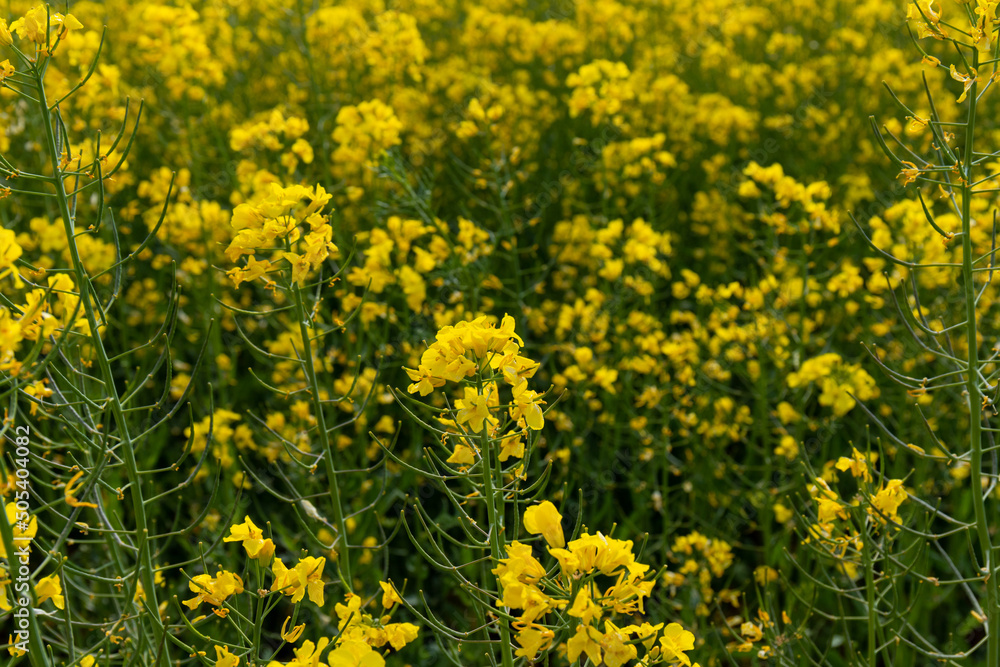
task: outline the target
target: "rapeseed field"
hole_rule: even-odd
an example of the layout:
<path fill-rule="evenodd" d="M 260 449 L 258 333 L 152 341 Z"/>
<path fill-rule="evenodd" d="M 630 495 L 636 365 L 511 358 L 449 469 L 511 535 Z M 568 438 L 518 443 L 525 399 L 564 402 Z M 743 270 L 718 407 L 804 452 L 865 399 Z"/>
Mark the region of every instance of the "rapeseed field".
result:
<path fill-rule="evenodd" d="M 0 15 L 0 467 L 0 657 L 12 667 L 753 666 L 1000 666 L 1000 293 L 994 286 L 1000 201 L 1000 2 L 989 0 L 165 0 L 6 2 Z"/>

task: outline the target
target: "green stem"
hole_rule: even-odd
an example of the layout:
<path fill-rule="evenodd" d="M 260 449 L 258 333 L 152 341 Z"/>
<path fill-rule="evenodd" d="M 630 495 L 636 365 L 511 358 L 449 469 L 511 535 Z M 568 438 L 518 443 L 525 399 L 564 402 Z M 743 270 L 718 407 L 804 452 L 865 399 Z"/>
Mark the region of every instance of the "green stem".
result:
<path fill-rule="evenodd" d="M 261 660 L 260 656 L 262 627 L 264 616 L 264 611 L 267 601 L 266 597 L 258 595 L 253 601 L 256 606 L 255 612 L 253 635 L 253 639 L 250 656 L 247 662 L 254 666 L 259 665 Z M 263 586 L 263 578 L 261 574 L 260 562 L 255 559 L 254 566 L 255 578 L 259 585 Z"/>
<path fill-rule="evenodd" d="M 347 592 L 353 591 L 347 530 L 333 456 L 333 450 L 326 424 L 319 384 L 313 362 L 312 347 L 301 285 L 294 283 L 291 288 L 295 298 L 296 312 L 303 346 L 302 355 L 302 362 L 308 381 L 319 434 L 330 494 L 332 499 L 335 516 L 335 524 L 340 534 L 337 563 L 339 576 Z"/>
<path fill-rule="evenodd" d="M 107 400 L 117 427 L 121 443 L 120 452 L 126 467 L 135 522 L 135 534 L 138 551 L 143 561 L 139 564 L 144 591 L 153 610 L 158 609 L 151 549 L 145 548 L 148 535 L 142 491 L 142 484 L 135 457 L 134 447 L 107 353 L 98 331 L 99 325 L 95 310 L 90 279 L 81 259 L 76 239 L 75 221 L 72 216 L 69 200 L 63 183 L 56 138 L 53 128 L 54 114 L 49 109 L 43 82 L 43 74 L 36 70 L 35 79 L 38 90 L 38 108 L 44 125 L 46 145 L 53 172 L 52 180 L 59 209 L 63 222 L 76 280 L 91 334 L 91 344 L 99 366 Z M 165 633 L 162 622 L 155 612 L 148 616 L 159 638 Z M 163 667 L 168 667 L 171 661 L 165 650 L 160 661 Z M 161 642 L 155 641 L 148 644 L 155 646 Z"/>
<path fill-rule="evenodd" d="M 27 609 L 28 656 L 32 667 L 48 667 L 50 663 L 41 638 L 41 630 L 36 621 L 35 608 L 37 600 L 32 586 L 29 598 L 29 604 L 24 607 L 17 605 L 17 609 Z M 0 534 L 7 556 L 7 577 L 10 581 L 9 585 L 13 587 L 17 578 L 20 562 L 14 542 L 13 529 L 12 525 L 7 522 L 4 502 L 0 510 L 4 512 L 0 525 Z M 12 618 L 10 622 L 11 633 L 16 641 L 18 636 L 17 621 Z M 15 595 L 15 599 L 24 595 Z"/>
<path fill-rule="evenodd" d="M 870 541 L 874 539 L 872 535 L 867 533 L 862 535 L 862 555 L 864 562 L 865 587 L 867 596 L 868 628 L 868 656 L 867 663 L 869 667 L 875 667 L 878 639 L 877 635 L 878 623 L 875 598 L 876 594 L 874 582 L 874 565 Z M 861 513 L 860 524 L 863 528 L 866 524 L 865 514 Z"/>
<path fill-rule="evenodd" d="M 987 665 L 1000 665 L 1000 609 L 998 605 L 998 583 L 995 577 L 996 570 L 993 560 L 993 547 L 990 535 L 985 503 L 981 487 L 983 450 L 982 441 L 982 395 L 977 372 L 979 365 L 976 308 L 971 231 L 972 216 L 971 209 L 974 156 L 973 152 L 977 107 L 978 82 L 974 82 L 969 92 L 969 104 L 963 160 L 962 205 L 962 237 L 963 249 L 962 270 L 967 326 L 967 366 L 966 389 L 970 423 L 971 476 L 970 481 L 977 533 L 985 571 L 986 595 L 985 610 L 988 624 Z M 974 50 L 972 68 L 978 68 L 979 52 Z"/>
<path fill-rule="evenodd" d="M 498 563 L 503 556 L 505 543 L 505 530 L 502 519 L 498 512 L 494 487 L 492 459 L 492 441 L 488 433 L 488 419 L 484 424 L 480 434 L 484 493 L 486 502 L 489 525 L 489 539 L 493 563 Z M 500 632 L 502 663 L 505 667 L 513 667 L 513 658 L 509 623 L 507 619 L 501 616 L 498 620 Z M 476 373 L 478 395 L 483 396 L 483 382 L 481 373 Z M 497 583 L 499 592 L 500 583 L 498 578 Z"/>

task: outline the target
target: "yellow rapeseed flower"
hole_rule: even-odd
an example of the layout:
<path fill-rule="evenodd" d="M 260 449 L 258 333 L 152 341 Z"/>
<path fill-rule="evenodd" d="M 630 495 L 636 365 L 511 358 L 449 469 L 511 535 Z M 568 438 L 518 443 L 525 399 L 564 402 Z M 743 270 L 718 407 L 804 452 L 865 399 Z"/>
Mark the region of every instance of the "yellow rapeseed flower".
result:
<path fill-rule="evenodd" d="M 224 538 L 224 542 L 230 542 L 237 541 L 241 542 L 249 557 L 265 564 L 269 562 L 275 551 L 275 546 L 272 540 L 264 538 L 262 530 L 255 525 L 249 516 L 246 515 L 244 523 L 231 525 L 230 535 Z"/>
<path fill-rule="evenodd" d="M 530 507 L 525 510 L 523 519 L 525 528 L 531 534 L 541 534 L 550 547 L 561 548 L 565 546 L 565 540 L 561 523 L 562 516 L 550 501 L 544 501 L 539 505 Z"/>
<path fill-rule="evenodd" d="M 58 574 L 54 574 L 43 578 L 35 584 L 35 591 L 39 605 L 50 599 L 58 609 L 64 609 L 64 599 L 61 581 Z"/>

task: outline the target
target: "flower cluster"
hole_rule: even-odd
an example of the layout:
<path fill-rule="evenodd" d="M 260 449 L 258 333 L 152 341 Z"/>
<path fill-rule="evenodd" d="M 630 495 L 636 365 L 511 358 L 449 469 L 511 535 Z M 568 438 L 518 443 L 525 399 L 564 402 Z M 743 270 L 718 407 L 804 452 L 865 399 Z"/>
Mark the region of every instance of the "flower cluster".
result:
<path fill-rule="evenodd" d="M 372 99 L 356 105 L 344 106 L 338 113 L 332 137 L 338 145 L 331 156 L 339 176 L 344 177 L 353 174 L 369 174 L 364 181 L 370 181 L 370 174 L 365 168 L 372 166 L 384 151 L 401 143 L 400 133 L 403 128 L 402 124 L 390 106 L 377 99 Z"/>
<path fill-rule="evenodd" d="M 840 355 L 833 353 L 827 353 L 804 361 L 797 371 L 789 374 L 787 380 L 789 387 L 794 388 L 810 383 L 816 383 L 821 389 L 819 400 L 821 405 L 831 407 L 836 415 L 843 416 L 855 406 L 857 400 L 866 400 L 878 397 L 879 391 L 874 379 L 860 365 L 844 363 Z"/>
<path fill-rule="evenodd" d="M 841 457 L 826 468 L 848 472 L 858 485 L 858 494 L 849 501 L 844 499 L 831 484 L 837 477 L 832 473 L 815 479 L 808 489 L 815 506 L 816 520 L 809 525 L 809 534 L 806 541 L 817 546 L 822 553 L 835 561 L 839 569 L 852 579 L 856 578 L 864 560 L 864 540 L 876 541 L 879 531 L 892 536 L 901 524 L 900 508 L 909 496 L 902 479 L 876 479 L 872 472 L 872 466 L 878 459 L 877 453 L 863 453 L 854 448 L 851 457 Z M 856 514 L 856 508 L 863 508 L 863 514 Z"/>
<path fill-rule="evenodd" d="M 290 269 L 291 282 L 300 286 L 329 258 L 338 254 L 337 246 L 332 243 L 333 231 L 328 217 L 320 213 L 331 197 L 319 184 L 313 189 L 302 186 L 283 187 L 274 183 L 257 200 L 238 205 L 233 212 L 231 226 L 236 233 L 226 251 L 227 258 L 234 263 L 246 255 L 245 265 L 230 269 L 227 273 L 237 286 L 259 278 L 270 284 L 269 274 L 273 270 Z M 299 226 L 307 226 L 308 230 L 304 232 Z"/>
<path fill-rule="evenodd" d="M 271 659 L 268 667 L 315 667 L 325 651 L 330 649 L 324 663 L 333 666 L 380 666 L 385 664 L 381 649 L 386 646 L 398 651 L 418 637 L 419 627 L 411 623 L 392 622 L 391 615 L 398 606 L 405 606 L 404 599 L 392 583 L 381 581 L 381 615 L 372 615 L 365 611 L 366 602 L 359 596 L 348 592 L 343 602 L 334 606 L 339 631 L 333 639 L 322 637 L 317 641 L 305 640 L 294 651 L 294 658 L 286 663 Z M 286 567 L 282 559 L 274 556 L 275 544 L 247 515 L 243 523 L 231 525 L 224 542 L 240 542 L 247 556 L 270 570 L 273 577 L 270 587 L 258 589 L 257 596 L 285 596 L 293 606 L 308 600 L 322 609 L 325 605 L 323 571 L 326 559 L 322 557 L 303 556 L 293 568 Z M 232 598 L 246 591 L 243 576 L 220 568 L 216 575 L 200 574 L 190 578 L 189 587 L 196 595 L 182 604 L 195 611 L 203 604 L 209 604 L 217 617 L 226 619 L 235 608 Z M 40 581 L 38 587 L 41 595 L 52 598 L 60 609 L 62 601 L 58 578 Z M 297 625 L 290 630 L 286 629 L 290 618 L 286 618 L 280 635 L 283 642 L 296 645 L 302 638 L 307 624 Z M 228 665 L 234 667 L 240 663 L 240 656 L 223 647 L 217 647 L 217 665 Z"/>
<path fill-rule="evenodd" d="M 63 14 L 53 11 L 47 5 L 43 4 L 32 8 L 22 17 L 14 21 L 8 28 L 5 19 L 0 27 L 0 42 L 5 46 L 12 45 L 11 32 L 21 40 L 32 42 L 36 50 L 36 56 L 49 56 L 54 48 L 53 36 L 57 43 L 67 38 L 71 31 L 84 29 L 82 23 L 71 14 Z"/>
<path fill-rule="evenodd" d="M 630 79 L 630 72 L 626 63 L 597 60 L 582 67 L 568 77 L 566 83 L 573 91 L 568 104 L 573 118 L 589 110 L 592 124 L 597 125 L 607 119 L 614 125 L 622 125 L 626 122 L 622 115 L 625 106 L 637 96 Z"/>
<path fill-rule="evenodd" d="M 512 456 L 520 459 L 524 454 L 526 432 L 542 430 L 544 423 L 541 395 L 528 388 L 528 381 L 538 369 L 538 364 L 520 354 L 523 341 L 514 331 L 514 319 L 506 314 L 498 327 L 490 323 L 486 316 L 442 328 L 434 341 L 424 352 L 416 369 L 405 369 L 413 383 L 408 388 L 408 393 L 426 396 L 449 382 L 463 385 L 461 398 L 456 400 L 452 418 L 439 420 L 454 431 L 457 443 L 448 462 L 463 465 L 471 465 L 482 456 L 480 433 L 499 440 L 500 446 L 498 456 L 501 463 Z M 510 418 L 503 425 L 498 380 L 509 386 L 511 399 L 506 405 L 506 416 Z M 504 425 L 509 423 L 517 428 L 500 435 Z M 469 381 L 474 375 L 479 379 L 475 384 Z"/>
<path fill-rule="evenodd" d="M 498 604 L 522 612 L 514 625 L 521 648 L 515 653 L 530 660 L 551 646 L 556 634 L 543 622 L 547 613 L 557 610 L 573 619 L 568 629 L 573 633 L 564 646 L 568 659 L 575 663 L 584 653 L 593 664 L 618 667 L 638 658 L 640 646 L 644 651 L 641 664 L 692 664 L 684 652 L 694 648 L 694 636 L 676 623 L 652 625 L 648 623 L 617 625 L 612 619 L 616 614 L 631 619 L 644 612 L 644 604 L 651 594 L 654 585 L 648 565 L 636 561 L 632 543 L 603 535 L 584 533 L 567 544 L 561 528 L 562 517 L 551 502 L 545 501 L 524 511 L 524 526 L 529 533 L 542 535 L 547 543 L 549 555 L 559 563 L 559 577 L 548 577 L 546 568 L 533 555 L 531 545 L 515 541 L 506 546 L 506 556 L 494 570 L 501 584 L 501 598 Z M 603 587 L 599 581 L 607 581 L 611 584 Z"/>

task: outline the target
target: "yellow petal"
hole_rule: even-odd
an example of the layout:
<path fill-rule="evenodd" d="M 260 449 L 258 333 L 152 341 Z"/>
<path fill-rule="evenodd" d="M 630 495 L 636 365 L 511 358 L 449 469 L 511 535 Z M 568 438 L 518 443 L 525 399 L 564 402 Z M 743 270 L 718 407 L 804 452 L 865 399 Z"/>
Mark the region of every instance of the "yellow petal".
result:
<path fill-rule="evenodd" d="M 561 548 L 565 546 L 565 540 L 561 524 L 562 517 L 552 503 L 548 501 L 544 501 L 539 505 L 527 508 L 524 514 L 524 527 L 530 534 L 541 534 L 550 546 L 556 548 Z"/>

